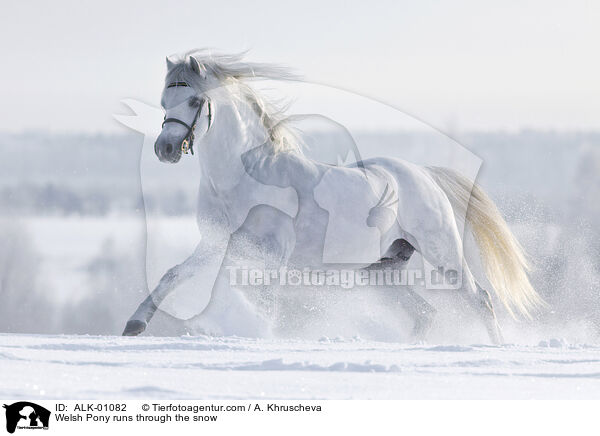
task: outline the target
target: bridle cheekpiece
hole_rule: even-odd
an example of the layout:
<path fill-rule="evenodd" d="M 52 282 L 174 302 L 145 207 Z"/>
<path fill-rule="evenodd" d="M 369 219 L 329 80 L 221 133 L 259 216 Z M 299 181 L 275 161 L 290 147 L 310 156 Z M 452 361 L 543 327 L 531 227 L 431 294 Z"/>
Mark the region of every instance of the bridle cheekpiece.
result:
<path fill-rule="evenodd" d="M 209 99 L 201 99 L 198 109 L 190 125 L 179 119 L 175 118 L 165 118 L 162 124 L 162 127 L 169 122 L 177 123 L 187 128 L 187 132 L 181 144 L 181 151 L 185 154 L 191 153 L 193 155 L 194 132 L 198 118 L 202 110 L 205 103 L 206 102 L 208 110 L 208 129 L 210 129 L 212 122 L 212 106 Z M 168 84 L 167 88 L 178 87 L 191 87 L 187 82 L 176 81 Z"/>

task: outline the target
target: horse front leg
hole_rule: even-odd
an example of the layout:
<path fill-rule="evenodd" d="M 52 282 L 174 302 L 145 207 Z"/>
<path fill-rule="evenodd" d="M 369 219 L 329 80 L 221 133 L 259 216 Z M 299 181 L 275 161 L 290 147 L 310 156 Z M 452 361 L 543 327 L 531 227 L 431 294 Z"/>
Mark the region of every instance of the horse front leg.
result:
<path fill-rule="evenodd" d="M 212 258 L 218 254 L 223 258 L 225 250 L 223 249 L 221 253 L 216 253 L 215 247 L 208 247 L 204 244 L 199 244 L 192 255 L 183 262 L 169 269 L 161 278 L 158 285 L 138 307 L 134 313 L 129 319 L 122 334 L 124 336 L 136 336 L 144 331 L 158 308 L 164 299 L 175 289 L 181 284 L 195 275 Z"/>
<path fill-rule="evenodd" d="M 184 262 L 169 269 L 161 278 L 158 285 L 138 307 L 128 321 L 122 334 L 124 336 L 136 336 L 144 331 L 161 303 L 177 286 L 193 276 L 195 267 L 198 267 L 198 256 L 196 252 L 193 255 L 187 258 Z"/>

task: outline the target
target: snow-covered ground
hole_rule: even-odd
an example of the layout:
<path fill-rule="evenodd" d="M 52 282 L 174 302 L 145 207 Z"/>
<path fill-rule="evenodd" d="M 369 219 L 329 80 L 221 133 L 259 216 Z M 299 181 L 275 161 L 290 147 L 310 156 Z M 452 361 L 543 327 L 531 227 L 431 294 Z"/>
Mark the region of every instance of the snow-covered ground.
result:
<path fill-rule="evenodd" d="M 537 398 L 541 399 L 600 398 L 600 347 L 596 326 L 581 314 L 596 311 L 597 292 L 581 292 L 597 282 L 595 268 L 584 266 L 593 258 L 579 254 L 573 273 L 557 282 L 553 308 L 585 306 L 585 311 L 564 311 L 535 322 L 514 322 L 501 316 L 505 339 L 519 344 L 499 347 L 467 344 L 488 341 L 484 327 L 451 295 L 427 294 L 427 299 L 439 310 L 426 344 L 407 345 L 412 322 L 403 312 L 376 293 L 323 296 L 299 291 L 295 297 L 285 296 L 279 318 L 274 320 L 274 339 L 195 336 L 125 338 L 114 336 L 0 334 L 0 398 L 28 399 L 66 399 L 165 398 L 174 399 L 454 399 Z M 23 236 L 12 246 L 2 246 L 15 262 L 2 304 L 4 331 L 118 334 L 145 294 L 143 259 L 144 223 L 139 217 L 112 216 L 102 217 L 47 217 L 23 219 L 15 228 L 4 226 L 5 231 Z M 168 231 L 177 255 L 185 256 L 193 248 L 193 217 L 169 217 L 160 222 Z M 145 333 L 152 335 L 174 335 L 186 331 L 159 312 Z M 553 253 L 553 244 L 544 245 L 552 232 L 542 232 L 538 239 L 522 238 L 539 255 L 546 250 Z M 517 229 L 520 235 L 529 236 L 531 226 Z M 536 283 L 545 284 L 546 277 L 542 274 Z M 560 340 L 540 340 L 554 337 L 565 338 Z M 355 339 L 330 339 L 339 336 Z"/>
<path fill-rule="evenodd" d="M 160 398 L 183 399 L 459 399 L 600 399 L 600 346 L 570 345 L 558 340 L 541 341 L 538 346 L 508 345 L 498 347 L 483 345 L 406 345 L 361 340 L 323 339 L 317 341 L 248 339 L 233 337 L 147 337 L 127 338 L 111 336 L 24 335 L 2 334 L 0 338 L 0 398 L 41 399 Z"/>

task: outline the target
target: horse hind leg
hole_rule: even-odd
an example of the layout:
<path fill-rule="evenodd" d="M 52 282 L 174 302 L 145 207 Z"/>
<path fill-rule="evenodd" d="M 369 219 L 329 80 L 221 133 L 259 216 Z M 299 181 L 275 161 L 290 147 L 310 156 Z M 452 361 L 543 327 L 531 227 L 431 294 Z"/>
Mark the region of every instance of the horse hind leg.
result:
<path fill-rule="evenodd" d="M 460 293 L 477 312 L 484 324 L 488 332 L 490 339 L 494 344 L 499 345 L 504 342 L 501 330 L 497 320 L 492 301 L 491 296 L 488 291 L 484 289 L 474 280 L 475 288 L 475 292 L 468 290 L 464 290 Z"/>
<path fill-rule="evenodd" d="M 436 309 L 410 287 L 406 286 L 404 290 L 403 288 L 399 293 L 398 299 L 403 308 L 407 311 L 414 321 L 414 326 L 412 332 L 412 338 L 417 341 L 424 340 L 430 329 L 437 312 Z"/>
<path fill-rule="evenodd" d="M 475 310 L 487 329 L 491 341 L 495 344 L 499 344 L 503 341 L 502 336 L 493 307 L 490 294 L 480 286 L 476 282 L 462 254 L 462 243 L 455 225 L 453 229 L 446 233 L 441 232 L 442 235 L 447 234 L 447 239 L 423 241 L 428 243 L 426 252 L 423 256 L 433 267 L 442 266 L 445 271 L 459 271 L 459 274 L 462 279 L 458 288 L 455 288 L 471 307 Z"/>
<path fill-rule="evenodd" d="M 424 340 L 431 327 L 436 314 L 437 310 L 409 286 L 407 285 L 402 287 L 397 293 L 397 298 L 400 305 L 407 311 L 409 315 L 414 321 L 414 325 L 411 336 L 414 340 L 419 341 Z M 391 268 L 397 270 L 403 269 L 409 261 L 415 250 L 413 246 L 404 239 L 399 239 L 394 241 L 386 253 L 391 257 L 382 259 L 378 267 Z"/>
<path fill-rule="evenodd" d="M 482 301 L 485 308 L 486 316 L 488 319 L 487 324 L 488 332 L 490 336 L 494 342 L 501 345 L 504 341 L 500 326 L 497 320 L 492 301 L 490 293 L 484 289 L 476 282 L 479 297 Z"/>

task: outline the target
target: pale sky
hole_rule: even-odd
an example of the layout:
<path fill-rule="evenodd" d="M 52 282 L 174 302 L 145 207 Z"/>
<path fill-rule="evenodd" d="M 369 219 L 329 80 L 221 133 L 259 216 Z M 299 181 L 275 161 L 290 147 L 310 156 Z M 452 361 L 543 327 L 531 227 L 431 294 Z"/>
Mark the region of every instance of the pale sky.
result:
<path fill-rule="evenodd" d="M 0 74 L 2 105 L 0 131 L 21 131 L 27 129 L 97 132 L 124 131 L 111 115 L 125 112 L 119 100 L 130 97 L 158 106 L 165 68 L 164 56 L 197 47 L 209 47 L 225 52 L 252 49 L 248 59 L 286 64 L 312 81 L 336 86 L 392 105 L 441 128 L 459 126 L 461 130 L 542 129 L 600 129 L 600 2 L 594 1 L 387 1 L 206 1 L 110 1 L 42 1 L 4 2 L 0 19 L 0 42 L 4 59 Z"/>

